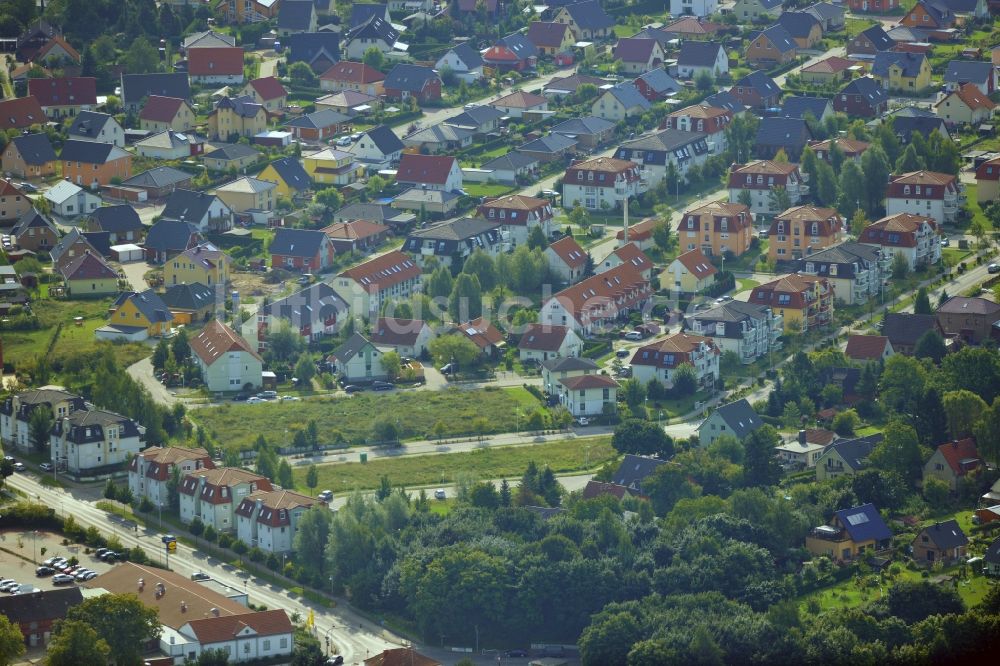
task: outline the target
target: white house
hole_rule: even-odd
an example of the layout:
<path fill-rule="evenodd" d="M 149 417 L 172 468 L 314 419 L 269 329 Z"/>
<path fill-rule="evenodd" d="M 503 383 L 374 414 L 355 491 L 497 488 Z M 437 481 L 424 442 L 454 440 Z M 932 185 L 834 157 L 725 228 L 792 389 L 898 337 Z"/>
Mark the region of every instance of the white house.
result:
<path fill-rule="evenodd" d="M 427 353 L 429 343 L 436 337 L 436 333 L 424 320 L 405 319 L 390 317 L 379 317 L 372 326 L 370 338 L 372 343 L 380 348 L 391 349 L 402 357 L 415 358 L 420 357 Z"/>
<path fill-rule="evenodd" d="M 551 358 L 540 363 L 543 391 L 552 395 L 556 395 L 561 385 L 561 381 L 571 377 L 600 374 L 600 367 L 590 358 L 568 356 L 564 357 Z"/>
<path fill-rule="evenodd" d="M 75 116 L 73 123 L 68 131 L 68 138 L 72 139 L 110 143 L 120 148 L 125 148 L 125 137 L 124 130 L 114 117 L 109 114 L 90 111 L 82 111 Z"/>
<path fill-rule="evenodd" d="M 202 469 L 189 473 L 183 477 L 179 488 L 180 518 L 183 523 L 188 524 L 198 516 L 206 526 L 212 526 L 215 530 L 230 532 L 235 530 L 235 509 L 244 498 L 255 492 L 263 490 L 274 490 L 268 478 L 237 468 L 221 467 L 212 469 Z"/>
<path fill-rule="evenodd" d="M 372 170 L 377 170 L 389 168 L 397 164 L 401 158 L 404 145 L 400 138 L 387 126 L 380 125 L 364 132 L 358 141 L 349 148 L 349 152 L 353 153 L 357 160 Z"/>
<path fill-rule="evenodd" d="M 608 157 L 596 157 L 574 163 L 566 169 L 563 179 L 563 207 L 570 211 L 577 203 L 588 210 L 597 211 L 606 207 L 615 208 L 622 205 L 626 197 L 635 197 L 646 191 L 646 183 L 642 180 L 640 166 L 634 162 Z"/>
<path fill-rule="evenodd" d="M 579 335 L 571 328 L 564 326 L 533 323 L 528 325 L 521 334 L 518 346 L 519 359 L 523 361 L 535 361 L 540 362 L 555 358 L 580 356 L 583 348 L 583 342 Z"/>
<path fill-rule="evenodd" d="M 783 316 L 768 307 L 732 300 L 703 311 L 697 312 L 687 317 L 685 323 L 688 330 L 697 335 L 710 336 L 723 353 L 730 351 L 738 356 L 741 363 L 750 364 L 770 351 L 780 349 L 782 345 L 778 340 L 783 333 Z"/>
<path fill-rule="evenodd" d="M 721 436 L 731 436 L 741 441 L 751 433 L 764 425 L 764 421 L 758 416 L 746 399 L 741 399 L 716 408 L 698 428 L 700 446 L 708 446 Z"/>
<path fill-rule="evenodd" d="M 641 310 L 654 294 L 649 282 L 631 264 L 624 264 L 590 277 L 557 293 L 544 302 L 539 312 L 539 323 L 568 326 L 585 335 L 614 326 L 619 321 L 628 317 L 630 313 Z"/>
<path fill-rule="evenodd" d="M 241 335 L 254 346 L 259 353 L 264 351 L 267 343 L 268 331 L 281 320 L 285 321 L 307 341 L 314 341 L 338 331 L 349 313 L 349 306 L 326 282 L 316 282 L 305 289 L 263 306 L 257 310 L 256 316 L 247 320 L 241 328 Z"/>
<path fill-rule="evenodd" d="M 203 651 L 220 650 L 225 654 L 229 663 L 239 663 L 258 659 L 286 661 L 291 654 L 294 646 L 294 628 L 284 610 L 277 609 L 234 615 L 224 615 L 194 619 L 181 626 L 177 631 L 167 630 L 161 635 L 160 646 L 167 654 L 195 660 Z"/>
<path fill-rule="evenodd" d="M 480 53 L 467 44 L 463 43 L 447 51 L 435 64 L 435 69 L 439 72 L 448 67 L 455 74 L 458 79 L 471 83 L 483 78 L 483 61 Z"/>
<path fill-rule="evenodd" d="M 675 17 L 686 15 L 691 15 L 699 17 L 707 17 L 715 13 L 718 9 L 718 4 L 717 0 L 670 0 L 670 13 Z"/>
<path fill-rule="evenodd" d="M 129 487 L 134 497 L 147 499 L 159 508 L 169 504 L 169 492 L 168 488 L 175 468 L 181 477 L 200 469 L 214 469 L 215 466 L 208 452 L 202 448 L 161 447 L 152 446 L 133 456 L 129 463 L 128 476 Z"/>
<path fill-rule="evenodd" d="M 299 521 L 304 513 L 314 506 L 323 504 L 319 500 L 287 490 L 257 491 L 244 498 L 236 508 L 236 536 L 249 547 L 257 547 L 266 552 L 275 553 L 286 553 L 292 550 L 294 536 Z"/>
<path fill-rule="evenodd" d="M 77 411 L 84 411 L 88 408 L 83 398 L 67 392 L 56 387 L 46 387 L 41 389 L 25 391 L 9 396 L 0 403 L 0 438 L 6 451 L 11 447 L 26 451 L 30 450 L 32 443 L 30 437 L 28 424 L 32 411 L 37 408 L 48 408 L 57 420 L 61 419 Z"/>
<path fill-rule="evenodd" d="M 78 410 L 56 420 L 50 435 L 51 459 L 53 464 L 74 474 L 96 471 L 106 471 L 113 467 L 122 465 L 130 455 L 139 454 L 145 443 L 145 428 L 126 416 L 103 410 Z"/>
<path fill-rule="evenodd" d="M 891 176 L 886 192 L 886 215 L 891 216 L 902 213 L 932 217 L 939 225 L 955 220 L 962 203 L 957 180 L 954 175 L 928 171 L 918 171 L 904 174 Z"/>
<path fill-rule="evenodd" d="M 547 247 L 544 252 L 550 268 L 560 279 L 562 283 L 573 284 L 583 278 L 587 262 L 588 254 L 572 236 L 565 236 Z"/>
<path fill-rule="evenodd" d="M 143 157 L 162 160 L 177 160 L 186 159 L 192 155 L 192 147 L 194 140 L 193 135 L 180 133 L 167 129 L 150 135 L 135 143 L 136 152 Z"/>
<path fill-rule="evenodd" d="M 414 153 L 406 153 L 401 156 L 396 175 L 396 182 L 403 186 L 449 192 L 460 190 L 462 186 L 462 171 L 457 159 L 453 156 L 439 155 L 425 155 Z"/>
<path fill-rule="evenodd" d="M 864 244 L 882 248 L 883 256 L 900 255 L 906 259 L 911 269 L 921 265 L 932 265 L 940 262 L 942 250 L 935 220 L 929 216 L 906 213 L 897 213 L 878 220 L 865 227 L 859 239 Z"/>
<path fill-rule="evenodd" d="M 379 348 L 361 334 L 356 332 L 342 345 L 331 354 L 330 359 L 335 363 L 336 371 L 347 383 L 360 382 L 368 382 L 387 379 L 387 374 L 381 362 L 381 356 L 388 350 Z"/>
<path fill-rule="evenodd" d="M 67 180 L 62 180 L 43 194 L 44 198 L 50 202 L 52 213 L 65 218 L 69 218 L 93 212 L 101 206 L 101 197 Z"/>
<path fill-rule="evenodd" d="M 703 73 L 707 73 L 714 78 L 729 72 L 729 61 L 724 46 L 716 42 L 708 42 L 689 40 L 682 43 L 677 60 L 677 77 L 695 79 Z"/>
<path fill-rule="evenodd" d="M 226 392 L 241 391 L 245 386 L 257 387 L 261 385 L 262 358 L 238 333 L 228 326 L 213 318 L 197 335 L 190 338 L 189 342 L 193 358 L 200 370 L 206 387 L 211 392 Z"/>
<path fill-rule="evenodd" d="M 618 383 L 608 375 L 602 374 L 591 374 L 582 376 L 568 377 L 557 381 L 557 390 L 560 403 L 574 416 L 596 416 L 605 413 L 606 409 L 615 410 L 617 399 Z"/>

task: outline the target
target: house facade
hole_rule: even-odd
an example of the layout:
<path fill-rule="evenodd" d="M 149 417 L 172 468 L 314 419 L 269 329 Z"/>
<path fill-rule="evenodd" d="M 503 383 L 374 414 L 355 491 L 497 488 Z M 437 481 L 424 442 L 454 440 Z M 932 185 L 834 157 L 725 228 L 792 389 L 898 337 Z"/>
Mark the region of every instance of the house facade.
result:
<path fill-rule="evenodd" d="M 929 217 L 935 220 L 939 225 L 954 222 L 962 203 L 957 179 L 953 175 L 924 170 L 891 176 L 886 190 L 886 212 L 888 217 L 901 213 Z"/>
<path fill-rule="evenodd" d="M 348 305 L 326 282 L 317 282 L 284 298 L 267 304 L 258 309 L 256 316 L 246 321 L 241 328 L 241 335 L 260 353 L 266 350 L 269 332 L 281 321 L 287 322 L 306 342 L 316 341 L 325 336 L 335 334 L 343 325 L 350 312 Z"/>
<path fill-rule="evenodd" d="M 550 359 L 564 357 L 573 357 L 581 355 L 583 346 L 583 341 L 575 331 L 568 327 L 562 326 L 550 326 L 534 323 L 526 326 L 521 334 L 518 344 L 518 353 L 520 360 L 542 362 Z"/>
<path fill-rule="evenodd" d="M 268 249 L 271 259 L 271 267 L 304 272 L 321 272 L 332 264 L 335 252 L 332 242 L 326 234 L 319 230 L 299 229 L 281 227 L 277 231 Z"/>
<path fill-rule="evenodd" d="M 768 235 L 769 242 L 768 253 L 769 260 L 776 261 L 798 260 L 824 248 L 830 247 L 841 240 L 844 232 L 845 222 L 838 212 L 832 208 L 819 208 L 812 206 L 796 206 L 776 215 L 771 223 Z"/>
<path fill-rule="evenodd" d="M 706 256 L 741 256 L 751 248 L 752 238 L 753 215 L 748 207 L 741 203 L 728 203 L 724 201 L 716 201 L 685 212 L 677 226 L 677 238 L 682 250 L 700 249 Z"/>
<path fill-rule="evenodd" d="M 941 249 L 936 221 L 931 217 L 906 213 L 898 213 L 894 215 L 889 215 L 865 227 L 860 237 L 862 243 L 881 248 L 886 257 L 890 258 L 894 255 L 902 255 L 907 261 L 911 269 L 924 265 L 932 265 L 938 263 L 941 257 Z"/>
<path fill-rule="evenodd" d="M 557 393 L 559 401 L 573 416 L 598 416 L 609 413 L 614 413 L 617 405 L 617 393 L 619 386 L 615 380 L 606 374 L 593 374 L 584 376 L 568 377 L 557 382 Z"/>
<path fill-rule="evenodd" d="M 946 565 L 965 562 L 967 554 L 967 548 L 969 541 L 956 520 L 952 519 L 942 522 L 937 522 L 921 529 L 912 543 L 913 557 L 915 561 L 928 565 L 940 562 Z"/>
<path fill-rule="evenodd" d="M 563 180 L 563 206 L 570 210 L 576 203 L 591 211 L 601 210 L 606 206 L 612 208 L 619 208 L 626 197 L 636 196 L 645 191 L 641 178 L 639 165 L 634 162 L 606 157 L 598 157 L 576 162 L 567 168 Z"/>
<path fill-rule="evenodd" d="M 407 255 L 397 250 L 392 251 L 351 268 L 339 274 L 333 283 L 334 290 L 349 306 L 351 312 L 365 319 L 374 318 L 382 304 L 394 299 L 405 300 L 420 287 L 421 268 Z"/>
<path fill-rule="evenodd" d="M 699 446 L 705 447 L 715 442 L 720 436 L 731 436 L 741 441 L 756 430 L 763 426 L 765 422 L 756 413 L 748 401 L 744 398 L 721 406 L 715 409 L 698 427 Z"/>
<path fill-rule="evenodd" d="M 660 288 L 679 294 L 696 294 L 701 293 L 715 282 L 715 277 L 718 271 L 700 249 L 696 248 L 682 253 L 675 258 L 660 275 Z"/>
<path fill-rule="evenodd" d="M 630 361 L 634 378 L 645 384 L 654 379 L 669 389 L 674 386 L 674 375 L 678 368 L 685 364 L 691 365 L 694 369 L 699 389 L 711 389 L 719 376 L 719 358 L 721 353 L 712 338 L 682 333 L 678 333 L 669 337 L 638 348 Z"/>
<path fill-rule="evenodd" d="M 236 537 L 251 548 L 256 547 L 268 553 L 288 553 L 292 551 L 295 536 L 299 521 L 310 508 L 323 505 L 322 501 L 288 490 L 257 491 L 243 499 L 236 509 Z"/>
<path fill-rule="evenodd" d="M 199 517 L 206 527 L 211 525 L 216 531 L 232 533 L 236 529 L 235 510 L 244 498 L 256 492 L 273 490 L 271 483 L 267 478 L 238 468 L 219 467 L 212 469 L 201 469 L 193 471 L 183 476 L 179 487 L 180 511 L 180 519 L 185 524 L 190 524 L 195 517 Z"/>
<path fill-rule="evenodd" d="M 823 276 L 828 278 L 834 291 L 834 298 L 848 304 L 862 304 L 879 295 L 883 287 L 883 282 L 890 274 L 891 255 L 869 245 L 853 242 L 846 242 L 816 251 L 801 259 L 796 264 L 797 271 L 806 274 Z"/>
<path fill-rule="evenodd" d="M 630 264 L 623 264 L 617 267 L 590 277 L 559 292 L 544 302 L 539 313 L 539 323 L 568 326 L 585 337 L 595 331 L 611 327 L 632 312 L 640 310 L 651 299 L 653 291 L 649 282 Z"/>
<path fill-rule="evenodd" d="M 833 291 L 825 277 L 796 274 L 792 274 L 753 288 L 748 303 L 766 306 L 783 316 L 785 332 L 804 332 L 831 323 L 833 313 Z"/>
<path fill-rule="evenodd" d="M 1000 320 L 1000 305 L 989 299 L 978 297 L 953 296 L 937 308 L 937 318 L 942 330 L 946 335 L 959 337 L 965 344 L 982 344 L 995 337 L 996 322 Z"/>
<path fill-rule="evenodd" d="M 891 544 L 892 533 L 873 504 L 866 504 L 858 507 L 836 511 L 829 524 L 818 526 L 806 537 L 805 546 L 810 553 L 819 556 L 826 556 L 838 563 L 849 563 L 888 549 Z"/>
<path fill-rule="evenodd" d="M 78 411 L 87 411 L 87 406 L 83 398 L 62 390 L 50 389 L 38 389 L 19 392 L 12 395 L 0 402 L 0 438 L 5 448 L 12 447 L 28 452 L 32 446 L 29 424 L 31 413 L 38 408 L 49 409 L 57 421 Z"/>
<path fill-rule="evenodd" d="M 262 360 L 258 353 L 235 331 L 218 320 L 213 319 L 196 335 L 192 336 L 189 342 L 194 360 L 201 372 L 205 387 L 210 391 L 216 393 L 240 391 L 248 387 L 255 388 L 261 385 Z"/>
<path fill-rule="evenodd" d="M 138 454 L 145 445 L 145 428 L 130 418 L 109 411 L 95 410 L 75 410 L 55 420 L 50 437 L 51 460 L 53 465 L 74 475 L 110 470 L 121 466 L 132 456 Z"/>
<path fill-rule="evenodd" d="M 355 332 L 351 337 L 331 354 L 328 360 L 333 363 L 335 371 L 345 383 L 370 383 L 375 381 L 388 379 L 388 374 L 381 360 L 382 356 L 387 350 L 381 349 L 360 333 Z"/>
<path fill-rule="evenodd" d="M 797 165 L 766 160 L 761 160 L 741 165 L 734 165 L 730 171 L 728 181 L 730 203 L 741 203 L 749 196 L 749 207 L 752 213 L 773 214 L 781 212 L 777 207 L 777 203 L 770 194 L 774 188 L 783 188 L 788 193 L 790 202 L 795 206 L 809 191 L 809 186 L 804 184 L 803 178 Z"/>
<path fill-rule="evenodd" d="M 783 332 L 783 317 L 766 306 L 761 306 L 733 300 L 719 304 L 707 310 L 693 313 L 685 318 L 685 329 L 696 335 L 710 337 L 722 353 L 730 351 L 737 355 L 741 363 L 746 364 L 752 363 L 772 351 L 781 349 L 782 345 L 779 339 Z"/>

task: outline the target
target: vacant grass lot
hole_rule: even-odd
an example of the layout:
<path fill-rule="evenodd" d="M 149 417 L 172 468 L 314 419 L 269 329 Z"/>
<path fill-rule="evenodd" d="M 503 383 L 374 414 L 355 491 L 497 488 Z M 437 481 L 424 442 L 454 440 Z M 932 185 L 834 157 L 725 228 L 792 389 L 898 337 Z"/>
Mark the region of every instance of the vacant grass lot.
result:
<path fill-rule="evenodd" d="M 439 421 L 443 424 L 445 437 L 473 434 L 474 422 L 479 417 L 485 418 L 489 425 L 488 432 L 511 432 L 516 429 L 519 410 L 522 427 L 527 414 L 541 407 L 538 400 L 522 388 L 426 391 L 356 394 L 352 397 L 319 398 L 296 402 L 269 403 L 253 405 L 233 403 L 191 411 L 191 418 L 229 448 L 249 449 L 260 433 L 272 444 L 280 446 L 290 444 L 295 431 L 306 428 L 309 421 L 316 420 L 320 443 L 334 443 L 341 439 L 352 444 L 364 444 L 372 435 L 374 421 L 382 417 L 397 421 L 403 439 L 430 439 L 433 435 L 433 428 Z"/>
<path fill-rule="evenodd" d="M 529 462 L 533 461 L 541 468 L 547 465 L 556 473 L 582 472 L 597 467 L 618 456 L 610 444 L 610 437 L 599 437 L 558 441 L 535 445 L 498 447 L 445 455 L 411 456 L 393 459 L 380 459 L 364 463 L 335 464 L 318 466 L 319 490 L 330 489 L 336 493 L 377 488 L 383 475 L 387 476 L 392 484 L 409 487 L 451 484 L 460 475 L 466 474 L 482 480 L 521 476 Z M 295 486 L 304 490 L 307 467 L 301 466 L 294 470 Z"/>

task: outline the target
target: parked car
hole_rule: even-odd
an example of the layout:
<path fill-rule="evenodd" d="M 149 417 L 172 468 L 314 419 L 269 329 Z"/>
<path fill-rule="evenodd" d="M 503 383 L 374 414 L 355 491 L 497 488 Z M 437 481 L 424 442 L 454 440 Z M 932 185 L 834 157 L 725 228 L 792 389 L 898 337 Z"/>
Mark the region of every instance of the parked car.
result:
<path fill-rule="evenodd" d="M 335 655 L 328 658 L 325 663 L 325 666 L 340 666 L 344 664 L 344 657 L 340 655 Z"/>
<path fill-rule="evenodd" d="M 54 469 L 52 464 L 47 462 L 46 462 L 39 464 L 39 468 L 43 471 L 48 472 L 54 471 L 52 470 Z"/>
<path fill-rule="evenodd" d="M 16 462 L 16 461 L 14 457 L 9 455 L 5 455 L 4 457 L 4 461 L 14 463 L 12 462 Z"/>
<path fill-rule="evenodd" d="M 55 574 L 55 570 L 51 567 L 47 566 L 39 566 L 35 571 L 35 575 L 38 577 L 43 577 L 50 576 Z"/>
<path fill-rule="evenodd" d="M 238 393 L 233 397 L 233 401 L 242 402 L 247 401 L 251 396 L 245 393 Z"/>
<path fill-rule="evenodd" d="M 949 247 L 950 245 L 950 239 L 944 236 L 941 240 L 941 245 L 944 247 Z"/>
<path fill-rule="evenodd" d="M 42 562 L 42 566 L 44 566 L 51 567 L 59 558 L 56 556 L 54 556 L 49 558 Z"/>
<path fill-rule="evenodd" d="M 454 368 L 453 364 L 449 363 L 441 367 L 439 370 L 442 374 L 451 374 L 454 372 Z"/>
<path fill-rule="evenodd" d="M 631 352 L 627 349 L 623 348 L 620 349 L 616 351 L 616 356 L 619 358 L 625 358 L 629 356 Z"/>
<path fill-rule="evenodd" d="M 32 193 L 38 192 L 38 187 L 37 187 L 31 183 L 27 182 L 23 182 L 19 184 L 19 188 L 24 191 Z"/>
<path fill-rule="evenodd" d="M 379 381 L 375 381 L 372 385 L 374 391 L 387 391 L 392 390 L 396 387 L 394 384 L 387 382 Z"/>
<path fill-rule="evenodd" d="M 327 502 L 331 501 L 333 497 L 333 493 L 332 490 L 325 490 L 318 494 L 318 498 L 322 501 Z"/>
<path fill-rule="evenodd" d="M 12 592 L 20 587 L 20 583 L 11 579 L 6 582 L 0 584 L 0 591 L 5 592 Z"/>
<path fill-rule="evenodd" d="M 576 419 L 576 421 L 577 425 L 581 427 L 585 427 L 589 425 L 589 419 L 586 417 L 581 416 Z"/>
<path fill-rule="evenodd" d="M 434 495 L 435 499 L 442 500 L 446 499 L 446 492 L 444 489 L 438 488 L 440 489 L 435 490 Z"/>
<path fill-rule="evenodd" d="M 54 585 L 59 585 L 70 584 L 75 582 L 75 578 L 71 575 L 65 574 L 58 574 L 53 577 L 52 581 Z"/>
<path fill-rule="evenodd" d="M 624 336 L 625 340 L 636 341 L 641 340 L 643 336 L 641 332 L 637 331 L 628 331 Z"/>
<path fill-rule="evenodd" d="M 266 402 L 266 401 L 256 396 L 252 396 L 248 398 L 247 397 L 246 404 L 258 404 Z"/>
<path fill-rule="evenodd" d="M 529 655 L 528 651 L 524 649 L 512 649 L 514 650 L 509 650 L 504 653 L 504 656 L 508 658 L 527 658 Z"/>
<path fill-rule="evenodd" d="M 192 581 L 203 581 L 211 579 L 210 575 L 204 572 L 199 572 L 192 573 L 191 578 Z"/>
<path fill-rule="evenodd" d="M 363 391 L 363 387 L 356 385 L 345 385 L 343 388 L 346 393 L 351 394 Z"/>
<path fill-rule="evenodd" d="M 95 552 L 95 557 L 96 555 L 99 559 L 101 557 L 108 552 L 110 552 L 110 549 L 105 547 L 100 547 L 102 548 L 98 548 Z"/>
<path fill-rule="evenodd" d="M 989 274 L 995 274 L 1000 273 L 1000 264 L 992 263 L 988 266 L 987 270 Z"/>
<path fill-rule="evenodd" d="M 357 132 L 356 133 L 352 133 L 349 138 L 354 142 L 358 141 L 363 135 L 363 133 Z"/>
<path fill-rule="evenodd" d="M 100 557 L 101 560 L 109 563 L 117 561 L 119 558 L 119 554 L 113 551 L 109 550 Z"/>
<path fill-rule="evenodd" d="M 264 400 L 272 400 L 276 399 L 278 395 L 276 391 L 272 390 L 265 390 L 258 393 L 257 397 Z"/>
<path fill-rule="evenodd" d="M 348 147 L 352 145 L 352 141 L 350 136 L 345 136 L 337 139 L 335 144 L 340 147 Z"/>
<path fill-rule="evenodd" d="M 26 471 L 26 467 L 23 463 L 19 462 L 15 462 L 13 466 L 14 470 L 17 472 L 22 472 Z"/>

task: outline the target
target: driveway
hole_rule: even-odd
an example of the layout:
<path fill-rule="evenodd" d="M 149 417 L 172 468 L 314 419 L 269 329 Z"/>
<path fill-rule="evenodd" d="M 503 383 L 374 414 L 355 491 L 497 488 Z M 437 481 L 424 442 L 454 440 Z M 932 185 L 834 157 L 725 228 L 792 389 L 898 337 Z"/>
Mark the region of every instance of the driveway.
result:
<path fill-rule="evenodd" d="M 130 263 L 121 264 L 121 268 L 132 289 L 137 292 L 145 291 L 149 286 L 144 279 L 144 275 L 154 267 L 145 262 L 132 262 Z"/>
<path fill-rule="evenodd" d="M 153 376 L 153 368 L 150 356 L 128 367 L 127 370 L 128 374 L 148 390 L 155 401 L 163 405 L 171 406 L 181 400 L 176 396 Z"/>

